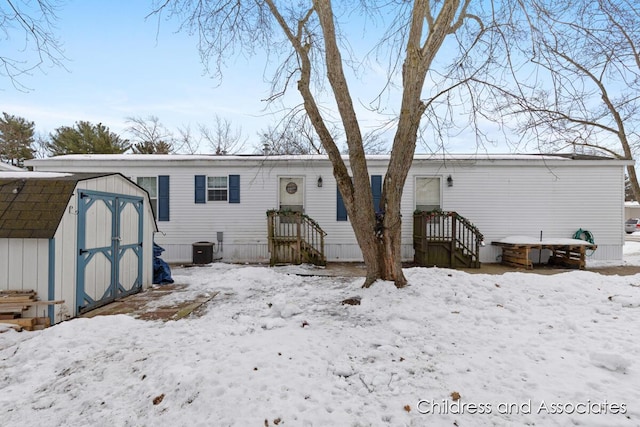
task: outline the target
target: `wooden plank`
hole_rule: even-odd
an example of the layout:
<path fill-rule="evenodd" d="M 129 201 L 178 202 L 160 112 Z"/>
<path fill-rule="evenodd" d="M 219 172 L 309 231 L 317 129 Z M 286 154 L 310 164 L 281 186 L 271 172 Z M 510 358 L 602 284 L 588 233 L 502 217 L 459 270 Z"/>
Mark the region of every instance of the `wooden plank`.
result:
<path fill-rule="evenodd" d="M 499 246 L 504 248 L 517 249 L 540 249 L 543 245 L 540 243 L 523 243 L 519 244 L 515 243 L 495 242 L 490 243 L 495 246 Z"/>
<path fill-rule="evenodd" d="M 31 306 L 44 305 L 63 304 L 66 300 L 50 300 L 52 301 L 44 300 L 45 301 L 38 300 L 34 301 L 16 302 L 5 302 L 0 299 L 0 310 L 5 307 L 22 306 Z"/>
<path fill-rule="evenodd" d="M 23 328 L 30 331 L 34 329 L 33 328 L 36 322 L 36 318 L 18 318 L 16 319 L 6 319 L 1 321 L 0 323 L 2 323 L 13 324 L 18 325 Z"/>
<path fill-rule="evenodd" d="M 37 291 L 33 290 L 18 290 L 8 289 L 6 290 L 0 290 L 0 295 L 5 295 L 5 294 L 9 295 L 14 294 L 26 294 L 31 293 L 35 295 Z"/>
<path fill-rule="evenodd" d="M 5 303 L 16 303 L 14 304 L 20 303 L 24 303 L 32 301 L 36 300 L 34 299 L 36 298 L 26 297 L 0 297 L 0 304 Z"/>
<path fill-rule="evenodd" d="M 6 291 L 0 291 L 0 298 L 10 298 L 31 297 L 35 297 L 37 293 L 30 291 L 26 292 L 18 291 L 14 291 L 10 292 Z"/>
<path fill-rule="evenodd" d="M 46 317 L 36 317 L 35 319 L 35 323 L 33 327 L 33 330 L 42 330 L 51 326 L 51 323 L 50 318 Z"/>
<path fill-rule="evenodd" d="M 546 243 L 524 244 L 497 242 L 492 242 L 492 245 L 498 246 L 502 248 L 502 257 L 503 263 L 515 266 L 525 266 L 529 269 L 533 269 L 533 264 L 528 259 L 528 251 L 531 249 L 540 249 L 538 250 L 548 249 L 552 251 L 552 255 L 549 259 L 549 264 L 553 264 L 564 265 L 570 267 L 586 268 L 585 255 L 587 250 L 595 250 L 598 246 L 591 244 L 556 244 Z"/>
<path fill-rule="evenodd" d="M 556 264 L 584 269 L 586 267 L 585 256 L 585 252 L 584 248 L 575 248 L 562 248 L 554 250 L 552 256 L 549 261 L 550 264 Z"/>
<path fill-rule="evenodd" d="M 0 311 L 0 324 L 3 319 L 13 319 L 20 316 L 16 313 L 1 313 Z"/>
<path fill-rule="evenodd" d="M 533 263 L 529 259 L 529 248 L 522 246 L 515 246 L 511 245 L 507 247 L 503 247 L 502 256 L 502 261 L 503 263 L 518 267 L 523 267 L 527 269 L 533 269 Z"/>
<path fill-rule="evenodd" d="M 531 261 L 522 257 L 515 257 L 503 254 L 502 261 L 503 263 L 513 265 L 517 267 L 524 267 L 528 269 L 532 269 L 533 265 Z"/>
<path fill-rule="evenodd" d="M 20 313 L 28 308 L 24 305 L 12 304 L 3 304 L 1 305 L 0 306 L 0 313 Z"/>

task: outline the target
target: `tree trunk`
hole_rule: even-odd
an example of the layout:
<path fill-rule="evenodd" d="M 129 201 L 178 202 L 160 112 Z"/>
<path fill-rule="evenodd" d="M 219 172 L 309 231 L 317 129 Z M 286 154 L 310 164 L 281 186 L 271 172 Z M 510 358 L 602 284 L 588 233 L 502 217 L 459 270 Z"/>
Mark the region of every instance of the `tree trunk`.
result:
<path fill-rule="evenodd" d="M 639 186 L 636 170 L 634 165 L 631 165 L 627 166 L 627 171 L 633 194 L 636 201 L 640 201 L 640 184 Z"/>
<path fill-rule="evenodd" d="M 405 181 L 413 160 L 419 124 L 426 107 L 421 98 L 427 71 L 447 35 L 455 32 L 466 16 L 465 11 L 470 0 L 466 0 L 457 18 L 456 13 L 460 4 L 460 0 L 448 0 L 443 3 L 439 13 L 434 20 L 429 1 L 417 0 L 414 6 L 407 44 L 407 56 L 403 65 L 403 89 L 402 104 L 388 169 L 384 181 L 382 200 L 383 218 L 376 218 L 362 136 L 345 75 L 339 47 L 337 42 L 333 11 L 330 0 L 313 0 L 313 6 L 299 22 L 295 32 L 288 26 L 272 0 L 265 1 L 298 55 L 300 76 L 298 87 L 304 101 L 304 107 L 333 166 L 333 172 L 366 266 L 366 278 L 363 287 L 368 287 L 379 279 L 393 281 L 397 287 L 404 287 L 407 282 L 402 270 L 401 237 L 401 202 Z M 311 76 L 312 68 L 309 53 L 312 46 L 302 30 L 314 11 L 318 18 L 323 35 L 326 72 L 345 132 L 349 156 L 348 169 L 323 118 L 311 89 Z M 425 35 L 425 23 L 428 27 Z"/>
<path fill-rule="evenodd" d="M 389 209 L 378 220 L 376 217 L 369 183 L 368 179 L 360 190 L 354 183 L 354 192 L 363 194 L 363 197 L 347 202 L 345 194 L 343 197 L 349 218 L 357 241 L 362 253 L 366 269 L 366 276 L 363 287 L 367 288 L 378 280 L 393 281 L 397 288 L 405 287 L 407 281 L 402 271 L 401 242 L 401 219 L 399 202 L 395 209 Z"/>

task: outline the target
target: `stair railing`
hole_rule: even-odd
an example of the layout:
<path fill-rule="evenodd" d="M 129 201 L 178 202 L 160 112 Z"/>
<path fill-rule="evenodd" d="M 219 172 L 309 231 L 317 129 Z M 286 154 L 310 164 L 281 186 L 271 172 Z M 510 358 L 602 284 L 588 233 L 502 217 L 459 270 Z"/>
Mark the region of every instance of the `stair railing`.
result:
<path fill-rule="evenodd" d="M 426 249 L 429 242 L 445 243 L 450 241 L 450 267 L 456 267 L 455 255 L 457 251 L 470 258 L 470 267 L 480 268 L 479 254 L 484 238 L 476 226 L 467 219 L 456 212 L 436 210 L 432 211 L 420 211 L 414 213 L 414 236 L 415 262 L 421 265 L 428 265 Z"/>
<path fill-rule="evenodd" d="M 324 240 L 326 233 L 313 219 L 300 212 L 285 210 L 271 210 L 267 212 L 268 232 L 268 244 L 270 255 L 270 264 L 289 263 L 299 264 L 303 262 L 308 262 L 320 265 L 326 265 L 326 260 L 324 249 Z"/>

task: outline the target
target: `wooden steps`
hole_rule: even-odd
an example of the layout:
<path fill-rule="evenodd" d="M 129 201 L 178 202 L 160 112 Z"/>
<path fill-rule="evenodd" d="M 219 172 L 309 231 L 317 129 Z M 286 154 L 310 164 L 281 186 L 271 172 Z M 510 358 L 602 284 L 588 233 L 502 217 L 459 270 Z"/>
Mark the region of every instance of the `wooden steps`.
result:
<path fill-rule="evenodd" d="M 468 220 L 455 212 L 435 210 L 428 212 L 415 212 L 413 219 L 413 235 L 414 261 L 417 265 L 427 267 L 436 266 L 446 268 L 480 268 L 480 250 L 484 237 L 477 228 Z"/>
<path fill-rule="evenodd" d="M 273 210 L 267 212 L 267 228 L 270 257 L 270 265 L 310 263 L 322 266 L 326 265 L 326 258 L 324 254 L 324 238 L 326 234 L 314 220 L 300 212 L 282 211 Z"/>

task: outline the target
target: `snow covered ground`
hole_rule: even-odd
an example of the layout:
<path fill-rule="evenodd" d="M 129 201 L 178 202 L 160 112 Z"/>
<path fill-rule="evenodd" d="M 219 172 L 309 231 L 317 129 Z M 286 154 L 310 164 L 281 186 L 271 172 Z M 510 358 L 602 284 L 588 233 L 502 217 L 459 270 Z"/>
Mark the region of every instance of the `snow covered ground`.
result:
<path fill-rule="evenodd" d="M 640 276 L 607 276 L 585 271 L 571 271 L 555 275 L 509 273 L 502 275 L 469 274 L 455 270 L 414 268 L 405 270 L 411 286 L 398 291 L 391 283 L 379 282 L 369 289 L 360 289 L 362 279 L 295 275 L 295 267 L 272 268 L 215 264 L 208 267 L 173 270 L 175 282 L 189 284 L 189 292 L 169 294 L 165 301 L 219 291 L 202 316 L 167 323 L 137 320 L 124 315 L 72 320 L 39 332 L 0 332 L 0 426 L 443 426 L 640 426 Z M 625 244 L 625 264 L 640 265 L 640 243 Z M 344 299 L 360 297 L 361 305 L 341 304 Z"/>

